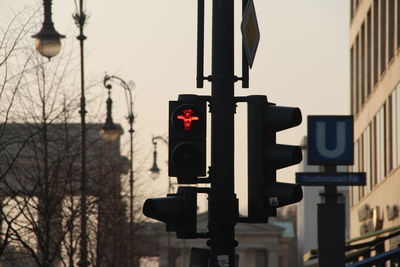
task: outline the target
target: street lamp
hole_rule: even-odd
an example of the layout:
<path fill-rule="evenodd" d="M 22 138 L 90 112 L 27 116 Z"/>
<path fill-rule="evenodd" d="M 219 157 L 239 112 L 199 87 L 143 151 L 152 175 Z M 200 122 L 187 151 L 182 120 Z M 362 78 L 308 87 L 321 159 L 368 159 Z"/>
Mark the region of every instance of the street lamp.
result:
<path fill-rule="evenodd" d="M 157 164 L 157 141 L 160 140 L 165 144 L 168 144 L 168 140 L 161 136 L 153 136 L 152 139 L 152 143 L 154 147 L 153 156 L 153 162 L 152 166 L 149 170 L 149 174 L 152 179 L 155 180 L 159 177 L 160 173 L 160 170 Z M 170 193 L 171 185 L 170 183 L 169 186 L 168 193 Z"/>
<path fill-rule="evenodd" d="M 87 15 L 83 11 L 83 0 L 79 0 L 79 6 L 77 12 L 72 16 L 79 30 L 79 34 L 77 37 L 80 43 L 80 61 L 81 83 L 80 113 L 81 121 L 81 183 L 80 192 L 81 196 L 80 203 L 81 212 L 80 247 L 80 259 L 78 265 L 81 267 L 85 267 L 89 266 L 88 255 L 88 245 L 87 222 L 87 184 L 86 161 L 86 127 L 85 118 L 86 112 L 85 108 L 86 104 L 85 97 L 84 62 L 84 41 L 86 37 L 83 32 Z M 51 17 L 51 0 L 43 0 L 44 12 L 44 22 L 41 31 L 32 37 L 37 38 L 36 45 L 37 49 L 40 54 L 50 59 L 52 57 L 58 54 L 61 48 L 60 38 L 64 38 L 66 36 L 60 35 L 55 29 Z"/>
<path fill-rule="evenodd" d="M 114 124 L 112 117 L 112 109 L 111 88 L 112 88 L 111 84 L 105 84 L 108 80 L 109 76 L 106 76 L 104 80 L 104 85 L 108 90 L 108 98 L 106 102 L 107 106 L 107 111 L 106 120 L 105 124 L 101 127 L 99 132 L 100 136 L 104 141 L 111 142 L 116 140 L 123 132 L 119 125 Z"/>
<path fill-rule="evenodd" d="M 130 86 L 122 79 L 116 76 L 111 76 L 105 75 L 103 82 L 104 86 L 108 91 L 107 108 L 107 115 L 105 124 L 101 128 L 99 132 L 102 139 L 106 141 L 111 142 L 117 139 L 123 132 L 121 128 L 113 123 L 112 114 L 112 107 L 111 92 L 112 86 L 110 82 L 113 80 L 119 81 L 120 85 L 124 89 L 126 100 L 128 112 L 127 118 L 130 128 L 129 127 L 130 141 L 130 173 L 129 182 L 130 196 L 129 219 L 130 231 L 129 244 L 130 248 L 129 252 L 132 253 L 132 239 L 133 233 L 134 211 L 133 195 L 134 183 L 133 160 L 133 132 L 134 134 L 133 125 L 134 122 L 133 105 L 132 91 L 136 85 L 134 84 Z"/>
<path fill-rule="evenodd" d="M 36 49 L 41 55 L 47 57 L 50 61 L 50 58 L 56 56 L 59 52 L 61 48 L 61 43 L 60 39 L 66 37 L 60 34 L 55 30 L 54 25 L 52 21 L 52 15 L 51 8 L 52 0 L 43 0 L 44 12 L 44 21 L 41 30 L 36 34 L 31 36 L 36 39 Z"/>
<path fill-rule="evenodd" d="M 154 147 L 153 156 L 153 162 L 152 166 L 149 170 L 149 174 L 152 179 L 155 180 L 159 177 L 160 173 L 160 170 L 157 164 L 157 143 L 155 137 L 154 138 L 153 136 L 152 141 Z"/>

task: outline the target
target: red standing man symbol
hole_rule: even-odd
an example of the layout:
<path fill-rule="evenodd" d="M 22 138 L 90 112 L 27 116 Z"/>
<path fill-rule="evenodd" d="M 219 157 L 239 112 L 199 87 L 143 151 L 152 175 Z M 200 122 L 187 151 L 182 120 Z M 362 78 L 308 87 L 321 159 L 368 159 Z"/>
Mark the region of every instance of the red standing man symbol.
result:
<path fill-rule="evenodd" d="M 190 131 L 191 129 L 192 121 L 196 121 L 200 119 L 199 118 L 198 116 L 193 116 L 191 115 L 195 112 L 191 109 L 185 109 L 182 111 L 183 115 L 178 115 L 177 118 L 178 119 L 182 120 L 184 125 L 184 130 L 186 131 Z"/>

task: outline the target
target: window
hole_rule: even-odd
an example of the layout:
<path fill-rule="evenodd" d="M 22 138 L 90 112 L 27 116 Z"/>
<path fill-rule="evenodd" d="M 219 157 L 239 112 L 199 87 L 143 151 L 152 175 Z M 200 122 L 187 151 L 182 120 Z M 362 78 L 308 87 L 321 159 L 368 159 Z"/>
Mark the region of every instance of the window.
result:
<path fill-rule="evenodd" d="M 393 119 L 395 122 L 395 124 L 393 124 L 393 128 L 395 128 L 395 136 L 396 136 L 395 140 L 396 140 L 394 144 L 392 145 L 396 148 L 394 150 L 396 153 L 395 160 L 396 164 L 395 165 L 396 167 L 400 165 L 400 124 L 398 121 L 400 118 L 400 83 L 398 86 L 397 84 L 395 98 L 396 99 L 395 104 L 395 115 Z"/>
<path fill-rule="evenodd" d="M 381 0 L 380 3 L 380 72 L 381 74 L 385 71 L 386 67 L 386 0 Z"/>
<path fill-rule="evenodd" d="M 359 142 L 357 139 L 354 144 L 354 163 L 352 168 L 353 172 L 359 172 L 359 166 L 358 162 L 359 158 L 358 147 Z M 359 191 L 360 186 L 356 186 L 352 187 L 354 189 L 352 197 L 354 205 L 357 204 L 360 198 Z"/>
<path fill-rule="evenodd" d="M 359 168 L 360 172 L 365 172 L 365 162 L 364 142 L 364 138 L 363 133 L 360 137 L 359 142 Z M 366 186 L 363 186 L 360 191 L 362 198 L 367 192 L 368 194 L 367 187 L 368 181 L 365 182 L 367 182 Z"/>
<path fill-rule="evenodd" d="M 355 109 L 356 113 L 358 112 L 360 108 L 359 105 L 360 94 L 359 93 L 360 89 L 359 88 L 359 75 L 360 71 L 359 64 L 359 48 L 358 50 L 359 44 L 359 36 L 357 35 L 355 43 Z"/>
<path fill-rule="evenodd" d="M 373 85 L 377 84 L 378 80 L 378 50 L 379 37 L 378 32 L 378 21 L 379 23 L 378 16 L 378 10 L 379 2 L 378 0 L 374 0 L 373 15 L 373 70 L 374 68 L 373 75 Z"/>
<path fill-rule="evenodd" d="M 350 18 L 353 18 L 354 14 L 354 0 L 351 0 L 350 3 Z"/>
<path fill-rule="evenodd" d="M 393 117 L 392 112 L 393 108 L 392 101 L 392 96 L 390 95 L 387 102 L 387 119 L 386 124 L 387 122 L 387 134 L 386 138 L 387 142 L 386 141 L 387 149 L 387 155 L 386 153 L 387 159 L 386 163 L 387 169 L 387 173 L 389 173 L 393 168 L 393 126 L 392 128 L 393 121 Z"/>
<path fill-rule="evenodd" d="M 389 63 L 393 58 L 395 50 L 394 40 L 394 36 L 395 16 L 395 11 L 394 0 L 389 0 L 388 5 L 388 55 L 389 61 L 388 59 Z"/>
<path fill-rule="evenodd" d="M 398 107 L 397 102 L 397 97 L 398 91 L 397 93 L 397 88 L 395 88 L 392 93 L 390 97 L 391 101 L 391 119 L 390 123 L 391 133 L 391 142 L 389 143 L 391 151 L 391 159 L 392 157 L 391 163 L 392 169 L 396 168 L 398 165 L 398 153 L 397 149 L 398 145 L 398 140 L 397 136 L 398 136 L 397 122 L 398 116 L 397 111 Z"/>
<path fill-rule="evenodd" d="M 368 97 L 371 93 L 371 71 L 372 73 L 371 62 L 372 51 L 371 40 L 371 10 L 369 10 L 367 14 L 367 18 L 366 35 L 366 41 L 365 45 L 366 53 L 366 79 L 367 95 Z"/>
<path fill-rule="evenodd" d="M 385 160 L 385 105 L 383 105 L 379 110 L 376 116 L 376 128 L 375 126 L 376 134 L 376 154 L 377 158 L 376 161 L 376 165 L 377 183 L 379 183 L 383 180 L 386 175 Z"/>
<path fill-rule="evenodd" d="M 372 189 L 377 183 L 377 146 L 376 123 L 376 116 L 375 116 L 371 124 L 371 175 L 371 183 Z"/>
<path fill-rule="evenodd" d="M 355 90 L 354 83 L 354 47 L 353 45 L 350 50 L 350 84 L 351 92 L 350 96 L 351 100 L 350 102 L 351 106 L 350 111 L 351 109 L 352 114 L 354 114 L 356 113 L 354 107 L 355 107 L 354 102 L 355 99 L 354 94 L 355 96 L 354 88 Z"/>
<path fill-rule="evenodd" d="M 361 107 L 365 102 L 365 27 L 364 22 L 361 27 L 360 46 L 360 91 L 361 103 Z"/>
<path fill-rule="evenodd" d="M 357 10 L 359 6 L 361 1 L 359 0 L 351 0 L 350 3 L 350 18 L 353 18 L 356 13 Z"/>
<path fill-rule="evenodd" d="M 400 47 L 400 3 L 398 0 L 397 3 L 397 47 Z"/>
<path fill-rule="evenodd" d="M 362 155 L 363 159 L 363 171 L 366 172 L 366 189 L 365 187 L 366 192 L 364 193 L 366 193 L 370 192 L 372 188 L 371 171 L 371 141 L 370 126 L 368 126 L 362 135 L 363 153 Z"/>

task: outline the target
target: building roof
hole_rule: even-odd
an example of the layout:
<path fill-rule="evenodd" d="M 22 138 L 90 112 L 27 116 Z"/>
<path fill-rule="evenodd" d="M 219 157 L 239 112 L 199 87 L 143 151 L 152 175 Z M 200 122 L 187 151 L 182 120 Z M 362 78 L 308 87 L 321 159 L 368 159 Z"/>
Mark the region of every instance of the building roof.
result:
<path fill-rule="evenodd" d="M 292 222 L 282 222 L 276 221 L 278 222 L 271 222 L 271 224 L 272 224 L 279 227 L 284 229 L 282 236 L 282 237 L 293 238 L 295 237 L 295 233 L 294 229 L 293 224 Z"/>

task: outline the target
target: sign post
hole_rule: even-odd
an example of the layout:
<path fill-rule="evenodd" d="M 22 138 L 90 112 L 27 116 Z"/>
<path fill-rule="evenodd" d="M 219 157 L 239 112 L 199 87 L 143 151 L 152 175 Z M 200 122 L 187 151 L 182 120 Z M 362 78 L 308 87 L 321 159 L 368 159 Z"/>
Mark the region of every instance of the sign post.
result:
<path fill-rule="evenodd" d="M 324 203 L 318 204 L 318 255 L 320 267 L 332 267 L 345 266 L 345 211 L 344 204 L 338 203 L 338 195 L 337 186 L 342 185 L 365 185 L 366 181 L 365 177 L 365 173 L 337 173 L 337 165 L 352 165 L 354 160 L 353 147 L 353 116 L 308 116 L 308 165 L 324 165 L 324 173 L 296 173 L 296 183 L 306 186 L 324 186 L 324 193 L 320 194 L 324 197 Z"/>

